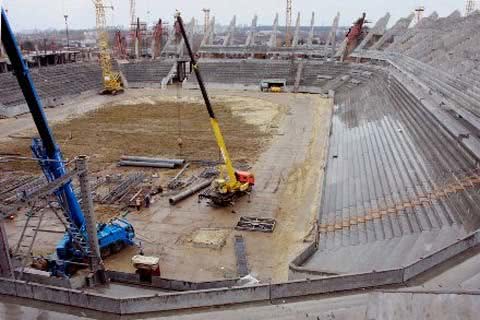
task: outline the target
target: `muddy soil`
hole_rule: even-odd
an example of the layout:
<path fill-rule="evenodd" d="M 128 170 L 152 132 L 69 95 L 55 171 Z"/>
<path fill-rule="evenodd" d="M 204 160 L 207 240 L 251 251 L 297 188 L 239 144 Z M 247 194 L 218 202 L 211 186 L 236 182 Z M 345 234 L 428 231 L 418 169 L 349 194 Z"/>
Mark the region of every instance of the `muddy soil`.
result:
<path fill-rule="evenodd" d="M 68 160 L 79 154 L 90 155 L 89 165 L 93 172 L 101 171 L 116 163 L 122 154 L 170 157 L 181 157 L 186 159 L 219 160 L 219 152 L 211 129 L 208 115 L 204 106 L 198 97 L 184 97 L 166 96 L 164 97 L 147 97 L 127 100 L 117 105 L 112 105 L 89 112 L 80 117 L 58 123 L 53 126 L 53 131 L 64 155 Z M 233 162 L 254 163 L 269 141 L 271 137 L 273 123 L 277 122 L 281 112 L 279 107 L 267 101 L 245 97 L 238 97 L 231 100 L 223 95 L 213 99 L 216 115 L 221 125 Z M 23 156 L 30 156 L 30 138 L 36 134 L 32 129 L 14 136 L 0 146 L 0 154 L 15 154 Z M 38 172 L 38 165 L 32 161 L 16 161 L 0 164 L 0 170 L 17 170 L 29 172 Z"/>

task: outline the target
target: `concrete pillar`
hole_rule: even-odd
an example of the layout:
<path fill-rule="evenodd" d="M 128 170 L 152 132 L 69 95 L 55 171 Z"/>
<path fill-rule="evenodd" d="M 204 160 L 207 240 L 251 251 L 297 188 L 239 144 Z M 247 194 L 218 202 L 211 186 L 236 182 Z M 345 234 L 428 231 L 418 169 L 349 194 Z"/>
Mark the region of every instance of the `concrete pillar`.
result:
<path fill-rule="evenodd" d="M 269 48 L 276 48 L 277 46 L 277 37 L 278 21 L 279 17 L 278 13 L 276 13 L 274 21 L 272 28 L 272 33 L 269 40 L 268 44 Z"/>
<path fill-rule="evenodd" d="M 233 40 L 236 27 L 236 16 L 234 15 L 230 24 L 229 27 L 228 31 L 223 43 L 223 46 L 228 46 L 233 44 Z"/>
<path fill-rule="evenodd" d="M 393 39 L 398 35 L 403 34 L 409 27 L 415 16 L 416 15 L 412 14 L 411 15 L 405 18 L 403 18 L 399 19 L 395 25 L 390 29 L 386 31 L 384 35 L 375 43 L 371 46 L 372 51 L 373 50 L 380 50 L 385 44 L 389 42 Z"/>
<path fill-rule="evenodd" d="M 307 44 L 308 46 L 312 46 L 313 45 L 314 29 L 315 18 L 315 14 L 316 13 L 312 12 L 310 28 L 309 37 L 308 35 Z"/>
<path fill-rule="evenodd" d="M 192 40 L 195 32 L 195 20 L 193 17 L 187 27 L 187 37 Z M 185 41 L 182 37 L 182 39 L 179 43 L 176 50 L 176 53 L 178 57 L 183 57 L 184 53 L 185 43 Z M 213 20 L 214 22 L 214 17 Z"/>
<path fill-rule="evenodd" d="M 201 46 L 211 45 L 213 44 L 214 36 L 215 17 L 214 15 L 210 20 L 210 24 L 208 26 L 207 31 L 205 34 L 203 40 L 202 38 Z"/>
<path fill-rule="evenodd" d="M 258 19 L 257 15 L 255 15 L 252 20 L 252 22 L 249 34 L 248 35 L 245 45 L 248 46 L 252 46 L 255 44 L 255 40 L 257 24 L 257 19 Z"/>
<path fill-rule="evenodd" d="M 171 28 L 171 30 L 166 43 L 162 50 L 160 54 L 160 56 L 163 56 L 167 49 L 168 48 L 172 45 L 173 41 L 175 38 L 175 28 Z M 203 41 L 202 42 L 203 44 Z"/>
<path fill-rule="evenodd" d="M 336 49 L 336 36 L 339 23 L 340 16 L 340 12 L 337 12 L 337 14 L 335 17 L 325 45 L 325 53 L 326 51 L 325 57 L 329 57 L 335 53 Z"/>
<path fill-rule="evenodd" d="M 210 31 L 209 35 L 208 42 L 209 45 L 213 45 L 215 36 L 215 16 L 213 16 L 211 20 L 210 27 Z"/>
<path fill-rule="evenodd" d="M 297 15 L 296 25 L 294 33 L 294 36 L 292 42 L 292 47 L 297 47 L 298 45 L 299 40 L 300 22 L 301 16 L 299 11 Z"/>
<path fill-rule="evenodd" d="M 10 278 L 14 278 L 13 268 L 12 266 L 10 257 L 8 240 L 6 232 L 4 225 L 4 221 L 0 220 L 0 277 Z"/>
<path fill-rule="evenodd" d="M 374 36 L 382 36 L 385 32 L 390 18 L 390 14 L 388 12 L 385 16 L 378 20 L 374 27 L 373 27 L 364 39 L 357 48 L 357 50 L 361 50 L 365 48 L 374 38 Z"/>
<path fill-rule="evenodd" d="M 107 279 L 99 248 L 97 232 L 97 225 L 90 188 L 88 180 L 87 161 L 87 156 L 80 156 L 76 158 L 76 168 L 81 171 L 85 171 L 79 175 L 82 204 L 82 209 L 85 217 L 86 229 L 88 237 L 89 249 L 90 247 L 89 256 L 89 266 L 90 270 L 95 277 L 95 283 L 105 283 Z"/>

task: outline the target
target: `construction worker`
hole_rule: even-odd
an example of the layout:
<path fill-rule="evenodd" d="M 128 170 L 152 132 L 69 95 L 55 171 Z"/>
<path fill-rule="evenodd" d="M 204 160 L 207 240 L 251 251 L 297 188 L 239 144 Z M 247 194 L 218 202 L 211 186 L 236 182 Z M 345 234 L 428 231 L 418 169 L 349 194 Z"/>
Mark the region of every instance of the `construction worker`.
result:
<path fill-rule="evenodd" d="M 150 195 L 148 192 L 145 196 L 144 201 L 145 199 L 145 208 L 149 208 L 151 203 L 151 200 Z"/>
<path fill-rule="evenodd" d="M 140 211 L 142 203 L 141 199 L 138 197 L 137 197 L 135 201 L 137 211 Z"/>

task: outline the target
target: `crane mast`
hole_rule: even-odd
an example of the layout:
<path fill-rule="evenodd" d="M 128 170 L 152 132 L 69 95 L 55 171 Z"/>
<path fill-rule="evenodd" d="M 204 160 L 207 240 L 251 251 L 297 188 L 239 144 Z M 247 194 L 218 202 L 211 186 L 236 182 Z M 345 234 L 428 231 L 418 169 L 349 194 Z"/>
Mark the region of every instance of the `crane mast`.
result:
<path fill-rule="evenodd" d="M 97 37 L 98 45 L 100 53 L 100 64 L 102 69 L 103 81 L 104 88 L 102 93 L 107 94 L 115 94 L 123 91 L 123 87 L 119 73 L 112 71 L 112 65 L 109 45 L 108 42 L 108 34 L 106 24 L 106 20 L 105 7 L 103 0 L 93 0 L 95 6 L 96 12 L 96 21 Z"/>
<path fill-rule="evenodd" d="M 136 21 L 136 1 L 134 0 L 130 0 L 130 25 L 134 25 Z"/>

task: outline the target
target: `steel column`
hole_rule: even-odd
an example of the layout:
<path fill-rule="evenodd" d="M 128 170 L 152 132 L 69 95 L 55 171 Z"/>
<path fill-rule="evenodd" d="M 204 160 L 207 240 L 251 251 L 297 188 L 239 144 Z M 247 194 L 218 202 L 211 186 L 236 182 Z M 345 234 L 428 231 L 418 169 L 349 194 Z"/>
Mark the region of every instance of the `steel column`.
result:
<path fill-rule="evenodd" d="M 82 204 L 82 209 L 84 213 L 85 221 L 85 226 L 87 234 L 90 251 L 89 254 L 89 266 L 92 273 L 95 274 L 96 282 L 105 283 L 107 278 L 106 276 L 104 267 L 100 252 L 97 233 L 97 226 L 90 186 L 88 181 L 87 156 L 80 156 L 76 158 L 76 168 L 80 173 L 78 176 L 80 185 Z"/>
<path fill-rule="evenodd" d="M 4 222 L 0 219 L 0 277 L 13 278 L 14 276 L 13 272 L 13 268 L 11 262 L 9 251 L 9 246 L 6 231 L 4 226 Z"/>

